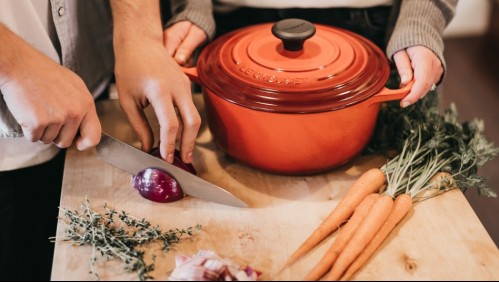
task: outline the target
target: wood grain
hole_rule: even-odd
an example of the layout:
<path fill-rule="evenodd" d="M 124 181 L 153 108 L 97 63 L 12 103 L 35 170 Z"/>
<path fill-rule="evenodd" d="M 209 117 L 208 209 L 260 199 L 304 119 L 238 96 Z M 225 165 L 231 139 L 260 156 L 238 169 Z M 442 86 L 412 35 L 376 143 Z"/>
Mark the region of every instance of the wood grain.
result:
<path fill-rule="evenodd" d="M 380 157 L 359 157 L 349 164 L 322 174 L 310 176 L 282 176 L 265 173 L 230 160 L 219 151 L 213 143 L 208 128 L 203 124 L 197 143 L 194 163 L 199 176 L 226 189 L 250 204 L 250 208 L 244 209 L 217 204 L 190 197 L 168 204 L 155 203 L 144 199 L 131 187 L 130 175 L 97 160 L 94 149 L 82 152 L 71 149 L 67 152 L 61 200 L 61 207 L 77 210 L 87 195 L 92 206 L 97 209 L 105 203 L 119 210 L 125 210 L 136 217 L 149 219 L 153 224 L 159 224 L 163 229 L 180 228 L 201 224 L 203 231 L 190 239 L 184 240 L 168 253 L 161 252 L 159 245 L 148 246 L 147 253 L 156 255 L 156 269 L 152 274 L 156 280 L 166 280 L 174 266 L 174 257 L 178 254 L 194 254 L 199 250 L 206 249 L 211 250 L 242 265 L 250 265 L 263 272 L 262 280 L 300 280 L 322 256 L 335 237 L 330 238 L 302 260 L 283 272 L 275 274 L 287 258 L 332 210 L 354 180 L 363 172 L 371 167 L 380 166 L 385 160 Z M 499 280 L 499 252 L 461 192 L 456 190 L 416 204 L 410 214 L 391 235 L 354 279 L 364 280 Z M 90 247 L 74 247 L 64 242 L 57 242 L 55 248 L 52 280 L 96 280 L 89 272 Z M 98 108 L 104 130 L 116 137 L 138 147 L 136 138 L 122 114 L 116 101 L 99 101 Z M 120 264 L 113 261 L 98 261 L 97 268 L 101 280 L 137 280 L 136 275 L 124 273 Z M 57 238 L 63 238 L 64 225 L 58 224 Z M 197 105 L 202 111 L 202 97 L 195 95 Z"/>

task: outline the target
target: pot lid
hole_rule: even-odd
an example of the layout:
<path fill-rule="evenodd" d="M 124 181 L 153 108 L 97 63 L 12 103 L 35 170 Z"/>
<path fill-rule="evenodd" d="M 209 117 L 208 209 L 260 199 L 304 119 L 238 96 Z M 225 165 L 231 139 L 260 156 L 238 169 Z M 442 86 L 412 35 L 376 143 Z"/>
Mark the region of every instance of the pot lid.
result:
<path fill-rule="evenodd" d="M 309 113 L 336 110 L 364 101 L 381 90 L 389 77 L 389 65 L 386 56 L 375 44 L 361 36 L 343 29 L 329 26 L 317 25 L 298 19 L 287 19 L 279 22 L 249 26 L 226 34 L 205 47 L 198 60 L 197 69 L 202 85 L 224 99 L 236 104 L 257 110 L 288 113 Z"/>

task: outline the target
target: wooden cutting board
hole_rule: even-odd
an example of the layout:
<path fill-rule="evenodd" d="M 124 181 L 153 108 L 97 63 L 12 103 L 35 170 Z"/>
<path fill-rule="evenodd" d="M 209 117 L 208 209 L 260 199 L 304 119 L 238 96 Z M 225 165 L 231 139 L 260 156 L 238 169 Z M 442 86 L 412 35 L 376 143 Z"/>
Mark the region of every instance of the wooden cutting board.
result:
<path fill-rule="evenodd" d="M 181 228 L 202 224 L 202 231 L 191 238 L 181 241 L 172 251 L 165 253 L 160 250 L 160 245 L 152 245 L 147 248 L 147 254 L 156 254 L 156 268 L 152 274 L 156 280 L 166 280 L 173 269 L 175 254 L 193 255 L 200 250 L 213 250 L 220 256 L 232 260 L 241 265 L 250 265 L 263 273 L 261 280 L 300 280 L 322 256 L 334 239 L 333 235 L 302 260 L 283 272 L 275 274 L 288 257 L 333 209 L 355 179 L 368 168 L 381 166 L 385 160 L 379 156 L 359 157 L 346 165 L 322 174 L 311 176 L 282 176 L 265 173 L 230 160 L 215 146 L 207 126 L 203 123 L 197 142 L 194 165 L 199 176 L 224 188 L 249 203 L 250 208 L 244 209 L 221 205 L 190 197 L 171 203 L 155 203 L 142 198 L 131 186 L 130 175 L 98 160 L 94 149 L 82 152 L 70 148 L 67 152 L 61 200 L 61 207 L 72 210 L 78 209 L 87 196 L 91 205 L 98 211 L 104 203 L 120 211 L 124 210 L 139 218 L 145 218 L 164 229 Z M 399 225 L 362 270 L 355 276 L 354 280 L 499 280 L 499 251 L 460 191 L 455 190 L 416 204 L 407 218 Z M 77 247 L 65 242 L 56 242 L 52 280 L 96 280 L 89 272 L 91 247 Z M 135 146 L 140 144 L 115 100 L 98 102 L 98 109 L 104 130 L 113 136 Z M 95 266 L 101 280 L 137 280 L 136 274 L 125 273 L 119 262 L 98 260 Z M 195 101 L 199 109 L 203 112 L 202 96 L 195 94 Z M 63 238 L 64 225 L 59 223 L 57 233 L 57 238 Z M 147 113 L 157 133 L 157 125 L 151 111 Z"/>

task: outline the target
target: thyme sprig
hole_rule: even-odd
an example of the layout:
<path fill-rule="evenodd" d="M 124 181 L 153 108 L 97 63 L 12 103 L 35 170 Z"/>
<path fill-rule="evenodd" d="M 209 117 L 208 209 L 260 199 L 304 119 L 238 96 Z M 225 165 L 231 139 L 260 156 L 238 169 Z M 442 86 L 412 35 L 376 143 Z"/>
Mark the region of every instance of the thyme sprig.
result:
<path fill-rule="evenodd" d="M 435 195 L 450 189 L 459 188 L 464 192 L 468 189 L 473 188 L 478 190 L 479 195 L 490 197 L 497 197 L 496 193 L 487 185 L 485 177 L 478 175 L 478 168 L 499 154 L 499 148 L 487 140 L 484 134 L 484 121 L 477 119 L 463 123 L 459 122 L 457 110 L 453 103 L 445 110 L 443 115 L 439 113 L 436 93 L 432 92 L 424 99 L 419 101 L 416 105 L 403 109 L 393 104 L 388 104 L 381 114 L 378 124 L 377 132 L 369 149 L 371 153 L 387 153 L 395 151 L 397 153 L 395 157 L 391 156 L 389 161 L 381 168 L 387 177 L 386 193 L 394 197 L 402 193 L 410 194 L 416 202 L 426 198 L 425 192 L 431 190 L 437 190 Z M 435 182 L 434 177 L 438 173 L 447 173 Z"/>
<path fill-rule="evenodd" d="M 97 253 L 107 259 L 118 259 L 125 263 L 124 269 L 128 272 L 137 272 L 139 279 L 142 280 L 152 279 L 150 272 L 154 270 L 155 266 L 154 262 L 155 256 L 151 256 L 152 263 L 147 263 L 144 257 L 146 252 L 137 248 L 153 241 L 162 241 L 162 251 L 170 251 L 174 245 L 180 242 L 181 237 L 186 235 L 191 236 L 202 228 L 200 224 L 186 229 L 171 229 L 165 232 L 158 226 L 154 226 L 148 221 L 144 219 L 138 219 L 123 211 L 119 212 L 105 204 L 103 206 L 105 213 L 101 214 L 92 209 L 88 197 L 81 205 L 82 211 L 74 210 L 74 211 L 62 208 L 65 217 L 60 219 L 65 226 L 64 237 L 61 241 L 70 242 L 78 246 L 88 245 L 92 245 L 92 254 L 90 260 L 90 273 L 99 278 L 98 274 L 95 270 L 95 264 L 97 261 Z M 54 243 L 56 238 L 52 237 Z"/>

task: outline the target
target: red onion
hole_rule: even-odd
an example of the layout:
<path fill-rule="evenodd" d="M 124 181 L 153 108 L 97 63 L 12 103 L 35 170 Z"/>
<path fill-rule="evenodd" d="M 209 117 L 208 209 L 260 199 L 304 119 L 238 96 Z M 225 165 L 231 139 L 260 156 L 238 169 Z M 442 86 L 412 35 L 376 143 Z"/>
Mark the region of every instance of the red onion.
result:
<path fill-rule="evenodd" d="M 132 177 L 132 183 L 134 188 L 139 192 L 141 196 L 152 201 L 159 202 L 171 202 L 179 200 L 183 198 L 184 194 L 178 182 L 167 172 L 160 168 L 150 167 L 151 168 L 146 168 Z M 196 175 L 196 171 L 192 164 L 186 164 L 181 160 L 179 151 L 175 150 L 173 165 L 174 165 Z M 154 148 L 150 154 L 157 157 L 161 158 L 159 148 Z"/>
<path fill-rule="evenodd" d="M 175 258 L 176 266 L 168 280 L 171 281 L 257 281 L 259 277 L 262 273 L 249 266 L 242 267 L 231 260 L 219 257 L 214 251 L 208 250 L 200 250 L 198 253 L 192 256 L 184 255 L 177 255 Z"/>

